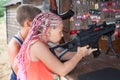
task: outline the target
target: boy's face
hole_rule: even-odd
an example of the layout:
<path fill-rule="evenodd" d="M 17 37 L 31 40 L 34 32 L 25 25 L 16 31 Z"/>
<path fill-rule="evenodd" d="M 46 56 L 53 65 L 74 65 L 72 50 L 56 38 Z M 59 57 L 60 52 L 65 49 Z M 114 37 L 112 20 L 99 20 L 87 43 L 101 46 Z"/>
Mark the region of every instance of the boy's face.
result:
<path fill-rule="evenodd" d="M 50 28 L 50 35 L 48 37 L 49 41 L 54 43 L 58 43 L 61 39 L 63 36 L 63 31 L 62 33 L 63 27 L 63 25 L 61 21 L 57 27 L 54 27 Z"/>

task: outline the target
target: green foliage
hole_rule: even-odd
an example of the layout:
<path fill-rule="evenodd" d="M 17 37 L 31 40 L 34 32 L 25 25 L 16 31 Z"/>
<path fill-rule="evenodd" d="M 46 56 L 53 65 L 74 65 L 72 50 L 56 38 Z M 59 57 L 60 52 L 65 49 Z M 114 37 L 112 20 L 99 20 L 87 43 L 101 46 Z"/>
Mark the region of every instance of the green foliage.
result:
<path fill-rule="evenodd" d="M 3 17 L 4 15 L 4 10 L 2 9 L 0 9 L 0 17 Z"/>
<path fill-rule="evenodd" d="M 0 17 L 3 17 L 4 15 L 5 9 L 4 5 L 10 0 L 0 0 Z"/>

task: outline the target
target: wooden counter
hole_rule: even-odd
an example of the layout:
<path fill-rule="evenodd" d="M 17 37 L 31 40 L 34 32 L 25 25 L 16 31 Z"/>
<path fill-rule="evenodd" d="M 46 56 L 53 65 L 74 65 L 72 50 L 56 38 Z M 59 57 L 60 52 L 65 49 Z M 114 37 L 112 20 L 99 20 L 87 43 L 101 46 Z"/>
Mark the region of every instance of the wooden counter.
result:
<path fill-rule="evenodd" d="M 112 41 L 113 47 L 118 54 L 120 54 L 120 37 L 116 38 L 116 39 Z M 108 49 L 108 45 L 107 40 L 104 40 L 100 39 L 99 42 L 99 47 L 103 50 L 101 51 L 106 51 Z"/>
<path fill-rule="evenodd" d="M 77 80 L 77 78 L 79 75 L 86 74 L 86 73 L 94 71 L 108 67 L 110 67 L 120 69 L 120 58 L 116 58 L 112 53 L 110 53 L 107 55 L 106 55 L 102 53 L 98 58 L 93 58 L 93 57 L 92 53 L 91 55 L 86 57 L 81 60 L 74 70 L 67 75 L 66 78 L 68 78 L 68 80 Z"/>
<path fill-rule="evenodd" d="M 107 54 L 104 54 L 104 50 L 105 52 L 108 48 L 108 45 L 106 40 L 101 40 L 100 38 L 99 45 L 99 46 L 102 50 L 102 52 L 98 58 L 94 58 L 92 54 L 82 59 L 73 71 L 68 74 L 70 75 L 65 76 L 70 80 L 77 80 L 77 77 L 80 75 L 90 72 L 97 70 L 102 69 L 106 67 L 111 67 L 115 68 L 120 69 L 120 58 L 116 58 L 110 50 L 109 54 L 105 55 Z M 113 46 L 116 52 L 120 55 L 120 38 L 119 38 L 114 41 L 113 42 Z"/>

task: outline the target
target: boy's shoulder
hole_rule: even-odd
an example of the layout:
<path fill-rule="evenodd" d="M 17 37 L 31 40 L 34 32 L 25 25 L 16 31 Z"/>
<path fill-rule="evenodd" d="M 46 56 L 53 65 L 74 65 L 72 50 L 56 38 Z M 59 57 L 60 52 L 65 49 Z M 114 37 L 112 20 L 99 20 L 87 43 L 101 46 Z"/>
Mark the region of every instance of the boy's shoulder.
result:
<path fill-rule="evenodd" d="M 13 39 L 12 38 L 8 44 L 8 47 L 18 46 L 19 45 L 17 41 Z"/>
<path fill-rule="evenodd" d="M 18 48 L 22 46 L 17 42 L 15 38 L 12 38 L 8 44 L 8 48 Z"/>

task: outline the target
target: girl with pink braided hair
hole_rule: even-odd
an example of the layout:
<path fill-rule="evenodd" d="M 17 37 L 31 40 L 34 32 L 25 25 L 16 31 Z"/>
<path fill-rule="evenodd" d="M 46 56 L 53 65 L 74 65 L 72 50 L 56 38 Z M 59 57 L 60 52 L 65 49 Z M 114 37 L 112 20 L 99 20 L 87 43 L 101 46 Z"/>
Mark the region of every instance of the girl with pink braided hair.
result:
<path fill-rule="evenodd" d="M 50 48 L 48 44 L 50 42 L 55 44 L 59 42 L 63 36 L 63 35 L 62 31 L 63 27 L 62 19 L 58 16 L 50 12 L 44 12 L 46 13 L 41 13 L 35 17 L 32 23 L 31 28 L 18 54 L 15 59 L 15 63 L 18 67 L 18 72 L 17 76 L 18 80 L 59 80 L 59 76 L 65 76 L 66 75 L 75 68 L 75 67 L 80 60 L 87 55 L 88 55 L 92 52 L 96 50 L 97 49 L 87 49 L 88 45 L 83 47 L 78 47 L 78 49 L 76 53 L 71 59 L 67 61 L 62 63 L 55 55 L 53 55 L 49 49 Z M 54 76 L 57 75 L 59 75 L 58 76 Z"/>

